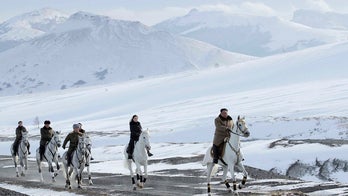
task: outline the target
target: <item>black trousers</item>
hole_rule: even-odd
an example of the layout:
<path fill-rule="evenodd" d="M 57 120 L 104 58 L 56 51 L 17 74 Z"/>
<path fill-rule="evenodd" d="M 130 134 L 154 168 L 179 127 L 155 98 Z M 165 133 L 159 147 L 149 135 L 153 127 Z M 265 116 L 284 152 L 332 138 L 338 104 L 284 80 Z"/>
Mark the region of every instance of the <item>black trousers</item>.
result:
<path fill-rule="evenodd" d="M 40 159 L 42 162 L 43 156 L 45 152 L 46 145 L 44 145 L 40 144 L 39 151 L 40 155 Z"/>
<path fill-rule="evenodd" d="M 71 163 L 72 159 L 72 154 L 74 151 L 75 149 L 76 151 L 76 147 L 69 147 L 68 151 L 67 152 L 67 161 L 68 167 Z"/>
<path fill-rule="evenodd" d="M 214 159 L 218 160 L 219 158 L 219 147 L 214 144 L 213 145 L 212 149 L 213 151 L 213 159 Z"/>
<path fill-rule="evenodd" d="M 13 144 L 13 153 L 14 155 L 18 154 L 18 148 L 21 140 L 17 139 L 16 139 Z"/>
<path fill-rule="evenodd" d="M 131 138 L 128 145 L 128 149 L 127 153 L 130 155 L 132 155 L 134 151 L 135 142 L 139 140 L 136 140 L 132 138 Z"/>

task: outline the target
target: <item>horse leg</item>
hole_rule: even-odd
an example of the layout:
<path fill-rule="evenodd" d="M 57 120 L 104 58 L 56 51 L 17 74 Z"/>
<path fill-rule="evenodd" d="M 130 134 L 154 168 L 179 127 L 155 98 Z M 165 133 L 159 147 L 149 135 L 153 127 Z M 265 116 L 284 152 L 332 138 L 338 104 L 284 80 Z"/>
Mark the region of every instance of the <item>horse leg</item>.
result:
<path fill-rule="evenodd" d="M 24 160 L 25 162 L 25 170 L 29 169 L 28 168 L 28 157 L 26 155 Z"/>
<path fill-rule="evenodd" d="M 144 166 L 144 171 L 145 175 L 143 179 L 143 180 L 144 185 L 148 177 L 147 168 L 147 162 Z"/>
<path fill-rule="evenodd" d="M 78 187 L 79 189 L 83 188 L 81 186 L 81 176 L 82 172 L 80 168 L 79 170 L 77 167 L 74 167 L 74 172 L 76 175 L 76 176 Z"/>
<path fill-rule="evenodd" d="M 207 163 L 207 189 L 208 195 L 211 195 L 211 188 L 210 184 L 211 180 L 211 175 L 213 167 L 214 164 L 212 163 Z"/>
<path fill-rule="evenodd" d="M 24 171 L 24 160 L 23 159 L 25 158 L 21 157 L 20 158 L 20 163 L 21 173 L 20 171 L 21 175 L 21 176 L 25 176 Z"/>
<path fill-rule="evenodd" d="M 234 172 L 234 164 L 229 164 L 228 168 L 231 174 L 231 176 L 233 184 L 233 191 L 235 194 L 236 189 L 237 191 L 237 186 L 235 177 Z"/>
<path fill-rule="evenodd" d="M 91 177 L 90 167 L 88 164 L 87 169 L 89 182 L 89 185 L 93 185 L 93 183 Z"/>
<path fill-rule="evenodd" d="M 132 166 L 132 160 L 130 159 L 128 159 L 126 160 L 128 168 L 129 169 L 132 181 L 133 190 L 136 190 L 136 186 L 135 182 L 133 169 Z"/>
<path fill-rule="evenodd" d="M 223 174 L 222 179 L 225 185 L 229 192 L 232 192 L 231 187 L 227 179 L 228 167 L 227 166 L 223 166 Z"/>
<path fill-rule="evenodd" d="M 43 178 L 41 164 L 40 158 L 37 158 L 38 171 L 40 176 L 40 181 L 43 182 Z"/>
<path fill-rule="evenodd" d="M 53 166 L 52 161 L 48 161 L 49 168 L 48 166 L 49 171 L 51 174 L 52 181 L 53 183 L 56 182 L 55 177 L 57 175 L 55 175 Z"/>
<path fill-rule="evenodd" d="M 136 163 L 137 178 L 137 184 L 139 188 L 143 188 L 142 177 L 142 172 L 141 167 L 139 163 Z"/>
<path fill-rule="evenodd" d="M 16 176 L 19 177 L 19 171 L 18 173 L 17 163 L 16 156 L 12 156 L 14 164 L 14 166 L 16 170 Z M 12 152 L 11 153 L 12 155 Z"/>
<path fill-rule="evenodd" d="M 245 187 L 246 182 L 248 174 L 244 166 L 240 161 L 238 164 L 238 167 L 242 170 L 243 174 L 243 178 L 241 183 L 238 187 L 239 189 L 243 189 L 241 188 Z"/>

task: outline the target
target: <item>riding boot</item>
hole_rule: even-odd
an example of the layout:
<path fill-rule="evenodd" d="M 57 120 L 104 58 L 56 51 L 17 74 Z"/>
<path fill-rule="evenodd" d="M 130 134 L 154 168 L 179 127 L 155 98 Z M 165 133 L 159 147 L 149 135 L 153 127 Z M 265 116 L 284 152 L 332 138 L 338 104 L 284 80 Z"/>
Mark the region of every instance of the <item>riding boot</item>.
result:
<path fill-rule="evenodd" d="M 128 159 L 133 159 L 133 155 L 132 157 L 134 150 L 134 141 L 135 140 L 131 139 L 128 146 L 128 152 L 127 150 L 128 155 Z"/>
<path fill-rule="evenodd" d="M 45 151 L 45 145 L 41 145 L 41 143 L 39 148 L 40 158 L 41 162 L 43 160 L 43 156 Z"/>
<path fill-rule="evenodd" d="M 219 156 L 219 152 L 218 145 L 217 147 L 214 143 L 212 148 L 213 152 L 213 163 L 217 164 L 218 162 Z"/>
<path fill-rule="evenodd" d="M 20 142 L 21 141 L 16 139 L 13 145 L 13 154 L 11 155 L 16 156 L 18 154 L 18 150 Z"/>
<path fill-rule="evenodd" d="M 28 143 L 27 147 L 28 151 L 28 155 L 32 154 L 31 153 L 30 150 L 30 144 Z"/>
<path fill-rule="evenodd" d="M 153 156 L 153 154 L 148 150 L 147 149 L 147 153 L 149 157 Z"/>

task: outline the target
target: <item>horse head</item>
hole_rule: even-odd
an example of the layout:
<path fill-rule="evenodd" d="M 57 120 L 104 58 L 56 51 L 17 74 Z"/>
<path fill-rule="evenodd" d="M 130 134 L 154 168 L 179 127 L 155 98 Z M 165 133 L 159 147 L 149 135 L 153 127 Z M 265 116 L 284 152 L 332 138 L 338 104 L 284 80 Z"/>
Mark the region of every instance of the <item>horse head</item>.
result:
<path fill-rule="evenodd" d="M 88 137 L 90 136 L 85 133 L 85 138 L 86 148 L 90 149 L 92 145 L 92 142 L 90 137 Z"/>
<path fill-rule="evenodd" d="M 141 136 L 140 134 L 140 139 L 144 144 L 146 149 L 150 150 L 151 148 L 150 142 L 149 139 L 149 132 L 147 129 L 146 131 L 142 131 Z"/>
<path fill-rule="evenodd" d="M 78 136 L 79 141 L 78 142 L 78 151 L 79 151 L 83 154 L 85 154 L 86 148 L 86 136 L 85 134 L 81 136 Z"/>
<path fill-rule="evenodd" d="M 245 137 L 249 137 L 250 135 L 250 133 L 247 125 L 245 121 L 245 117 L 242 117 L 242 119 L 239 115 L 238 118 L 236 122 L 237 130 L 237 134 L 239 130 L 240 134 L 241 132 L 241 136 Z"/>
<path fill-rule="evenodd" d="M 55 146 L 56 144 L 59 148 L 61 146 L 61 142 L 60 133 L 62 132 L 58 131 L 55 131 L 53 134 L 53 136 L 51 140 L 55 143 Z"/>
<path fill-rule="evenodd" d="M 28 132 L 22 132 L 22 142 L 27 146 L 29 144 L 28 137 Z"/>

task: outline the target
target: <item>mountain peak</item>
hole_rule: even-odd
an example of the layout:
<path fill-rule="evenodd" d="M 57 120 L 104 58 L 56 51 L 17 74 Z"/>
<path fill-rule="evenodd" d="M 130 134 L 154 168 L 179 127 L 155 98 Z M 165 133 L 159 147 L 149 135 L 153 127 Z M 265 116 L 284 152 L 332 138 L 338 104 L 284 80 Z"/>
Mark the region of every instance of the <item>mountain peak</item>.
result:
<path fill-rule="evenodd" d="M 43 9 L 36 10 L 13 17 L 1 24 L 0 25 L 0 41 L 8 40 L 17 41 L 29 40 L 35 37 L 42 35 L 51 30 L 58 24 L 63 23 L 67 19 L 68 15 L 64 13 L 54 9 L 48 8 L 41 8 Z"/>

